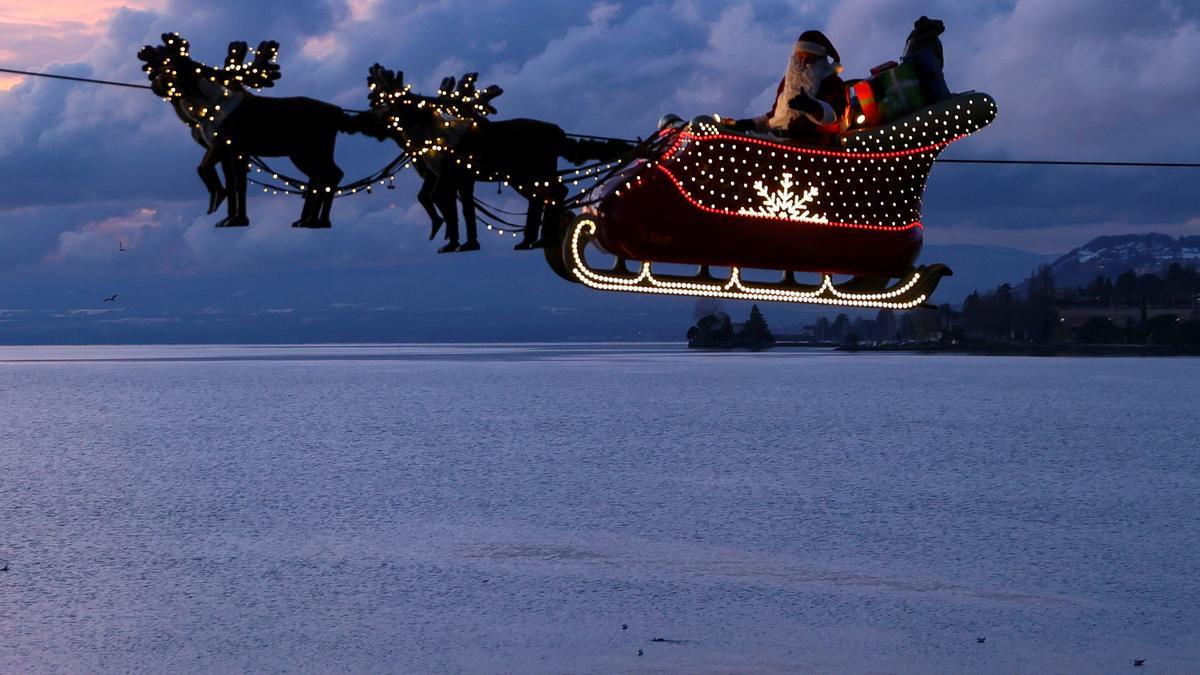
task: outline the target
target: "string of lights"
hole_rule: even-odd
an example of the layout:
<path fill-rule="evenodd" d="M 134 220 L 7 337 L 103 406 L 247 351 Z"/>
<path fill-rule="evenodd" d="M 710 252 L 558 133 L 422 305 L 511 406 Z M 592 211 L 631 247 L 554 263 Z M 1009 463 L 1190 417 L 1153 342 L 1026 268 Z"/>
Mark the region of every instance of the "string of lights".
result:
<path fill-rule="evenodd" d="M 371 193 L 373 185 L 377 182 L 381 185 L 387 185 L 389 189 L 394 189 L 394 179 L 396 174 L 411 165 L 412 160 L 406 153 L 402 153 L 383 168 L 366 177 L 339 187 L 335 190 L 335 197 L 342 197 L 363 192 Z M 279 173 L 271 168 L 262 158 L 251 156 L 247 168 L 259 173 L 271 174 L 271 179 L 284 183 L 286 188 L 255 181 L 256 184 L 285 193 L 303 195 L 306 188 L 305 181 Z"/>

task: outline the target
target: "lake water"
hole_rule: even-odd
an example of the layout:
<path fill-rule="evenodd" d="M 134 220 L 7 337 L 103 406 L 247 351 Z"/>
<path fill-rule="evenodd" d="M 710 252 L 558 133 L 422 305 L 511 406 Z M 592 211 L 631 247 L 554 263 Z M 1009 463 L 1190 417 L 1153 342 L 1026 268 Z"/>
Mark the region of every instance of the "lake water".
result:
<path fill-rule="evenodd" d="M 758 354 L 691 353 L 675 345 L 468 345 L 462 346 L 202 347 L 1 347 L 0 357 L 0 568 L 0 671 L 699 672 L 1127 672 L 1143 657 L 1146 672 L 1200 673 L 1200 359 L 1036 359 L 782 351 Z"/>

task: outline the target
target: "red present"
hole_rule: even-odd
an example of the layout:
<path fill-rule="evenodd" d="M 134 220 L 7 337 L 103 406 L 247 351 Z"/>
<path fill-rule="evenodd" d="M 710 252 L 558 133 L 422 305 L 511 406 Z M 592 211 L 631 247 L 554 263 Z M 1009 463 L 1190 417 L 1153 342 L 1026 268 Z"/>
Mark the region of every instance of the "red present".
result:
<path fill-rule="evenodd" d="M 860 81 L 851 85 L 851 96 L 857 103 L 857 107 L 864 119 L 860 123 L 858 119 L 850 121 L 856 126 L 877 126 L 882 120 L 881 112 L 871 82 L 867 81 Z"/>

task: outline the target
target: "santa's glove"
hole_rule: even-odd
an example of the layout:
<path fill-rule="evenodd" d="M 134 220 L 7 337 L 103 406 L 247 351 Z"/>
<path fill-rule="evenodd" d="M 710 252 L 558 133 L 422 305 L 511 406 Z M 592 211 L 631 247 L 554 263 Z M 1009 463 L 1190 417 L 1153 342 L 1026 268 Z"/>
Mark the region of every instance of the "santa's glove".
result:
<path fill-rule="evenodd" d="M 806 92 L 802 91 L 799 94 L 788 101 L 789 107 L 807 114 L 818 115 L 822 114 L 822 108 L 819 102 L 811 97 Z"/>
<path fill-rule="evenodd" d="M 726 120 L 727 125 L 735 131 L 746 132 L 755 130 L 756 126 L 754 119 L 741 119 L 739 120 Z"/>

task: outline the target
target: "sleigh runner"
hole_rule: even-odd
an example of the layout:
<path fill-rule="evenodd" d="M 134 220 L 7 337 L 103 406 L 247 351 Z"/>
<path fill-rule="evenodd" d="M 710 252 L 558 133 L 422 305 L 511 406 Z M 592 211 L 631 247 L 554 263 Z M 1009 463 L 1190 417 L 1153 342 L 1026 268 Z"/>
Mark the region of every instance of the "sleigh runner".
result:
<path fill-rule="evenodd" d="M 985 93 L 960 94 L 881 127 L 841 135 L 839 149 L 792 145 L 769 136 L 726 132 L 710 117 L 699 117 L 684 125 L 678 118 L 665 118 L 657 155 L 635 161 L 596 189 L 595 200 L 565 230 L 561 249 L 547 254 L 552 266 L 572 280 L 600 290 L 906 309 L 925 303 L 942 277 L 952 273 L 945 265 L 913 267 L 922 245 L 921 203 L 926 181 L 937 156 L 950 144 L 988 125 L 996 115 L 995 102 Z M 618 258 L 613 269 L 598 268 L 588 263 L 586 249 L 589 243 Z M 655 274 L 655 262 L 699 265 L 696 276 Z M 783 279 L 772 284 L 745 281 L 744 269 L 779 270 Z M 818 273 L 818 284 L 797 283 L 796 272 Z M 711 267 L 731 268 L 727 278 L 713 279 Z M 849 281 L 834 283 L 835 275 L 853 275 Z M 625 261 L 641 261 L 632 271 Z"/>

